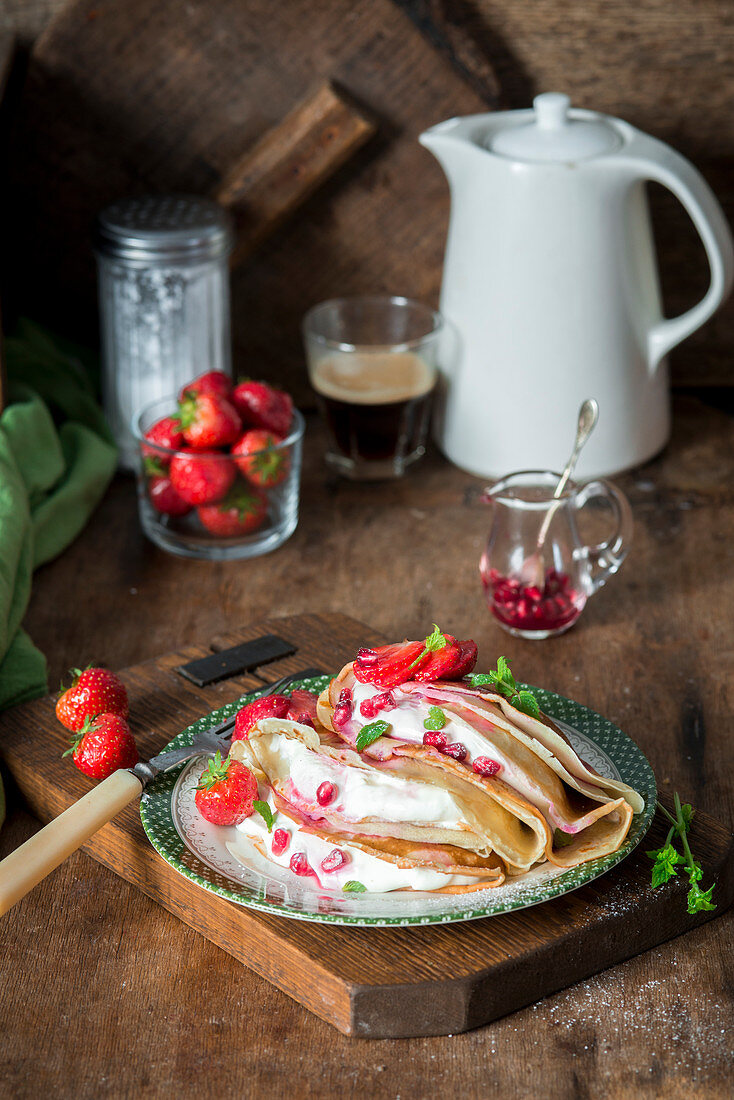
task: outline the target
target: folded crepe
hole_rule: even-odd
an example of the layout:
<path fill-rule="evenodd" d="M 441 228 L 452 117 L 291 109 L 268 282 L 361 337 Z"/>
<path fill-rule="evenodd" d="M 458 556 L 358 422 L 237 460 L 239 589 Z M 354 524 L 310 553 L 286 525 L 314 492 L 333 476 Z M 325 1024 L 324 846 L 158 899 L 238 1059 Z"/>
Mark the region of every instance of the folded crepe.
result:
<path fill-rule="evenodd" d="M 482 777 L 483 790 L 507 811 L 545 840 L 539 852 L 530 845 L 514 851 L 514 858 L 498 848 L 510 875 L 528 870 L 527 856 L 533 855 L 532 863 L 548 860 L 559 867 L 571 867 L 616 851 L 625 840 L 633 815 L 645 809 L 642 797 L 626 784 L 601 776 L 578 755 L 558 727 L 544 714 L 535 719 L 518 710 L 499 694 L 487 689 L 470 687 L 464 682 L 433 681 L 429 683 L 407 682 L 390 689 L 388 707 L 377 715 L 389 724 L 388 733 L 365 749 L 360 758 L 371 757 L 385 768 L 394 757 L 405 760 L 406 750 L 400 743 L 409 743 L 415 756 L 425 761 L 439 756 L 444 762 L 444 774 L 477 778 L 472 769 L 473 761 L 487 757 L 496 769 L 495 775 Z M 371 684 L 357 681 L 351 663 L 333 680 L 318 699 L 318 720 L 345 743 L 355 748 L 360 730 L 375 720 L 362 714 L 361 704 L 385 692 Z M 459 742 L 467 751 L 463 760 L 454 760 L 422 744 L 430 707 L 439 707 L 447 720 L 441 731 L 448 743 Z"/>
<path fill-rule="evenodd" d="M 514 803 L 513 795 L 486 791 L 484 780 L 435 752 L 396 742 L 385 760 L 376 760 L 355 752 L 325 730 L 275 717 L 258 721 L 245 740 L 235 742 L 229 754 L 252 770 L 257 780 L 260 799 L 267 802 L 275 818 L 269 831 L 262 815 L 253 815 L 236 828 L 267 858 L 288 867 L 294 853 L 303 857 L 308 870 L 324 888 L 340 889 L 353 879 L 372 890 L 409 889 L 455 892 L 498 886 L 505 882 L 506 862 L 516 870 L 529 867 L 541 857 L 549 838 L 547 827 L 535 809 Z M 289 845 L 284 853 L 279 850 L 283 839 L 274 837 L 278 828 L 286 831 Z M 237 857 L 242 854 L 238 843 L 229 848 Z M 331 797 L 323 798 L 325 783 Z"/>

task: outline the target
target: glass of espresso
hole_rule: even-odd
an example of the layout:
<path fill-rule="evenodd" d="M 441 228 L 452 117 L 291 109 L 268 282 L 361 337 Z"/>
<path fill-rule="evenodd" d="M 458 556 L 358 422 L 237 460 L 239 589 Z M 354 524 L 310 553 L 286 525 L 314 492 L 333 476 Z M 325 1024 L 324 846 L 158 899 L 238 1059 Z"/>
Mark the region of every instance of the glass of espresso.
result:
<path fill-rule="evenodd" d="M 358 297 L 328 300 L 313 307 L 304 317 L 303 330 L 310 381 L 317 395 L 328 431 L 326 463 L 342 475 L 357 480 L 373 480 L 401 477 L 408 466 L 424 455 L 432 395 L 436 383 L 440 339 L 443 325 L 440 315 L 425 305 L 402 297 Z"/>

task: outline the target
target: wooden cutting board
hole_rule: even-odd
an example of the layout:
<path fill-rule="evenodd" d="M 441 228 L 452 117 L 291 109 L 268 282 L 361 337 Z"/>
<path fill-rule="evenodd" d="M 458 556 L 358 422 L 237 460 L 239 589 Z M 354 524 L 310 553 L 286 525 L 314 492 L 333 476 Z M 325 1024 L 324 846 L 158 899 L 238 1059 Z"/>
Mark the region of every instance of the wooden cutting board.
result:
<path fill-rule="evenodd" d="M 133 805 L 91 839 L 84 850 L 146 893 L 193 928 L 345 1034 L 372 1038 L 451 1034 L 482 1025 L 707 921 L 713 914 L 686 915 L 684 883 L 671 883 L 654 892 L 649 889 L 650 865 L 642 850 L 662 843 L 664 828 L 655 820 L 649 836 L 629 858 L 601 878 L 568 895 L 522 911 L 446 927 L 341 928 L 286 919 L 248 910 L 203 890 L 173 870 L 151 847 L 142 828 L 137 805 Z M 305 615 L 262 622 L 205 646 L 193 647 L 122 671 L 130 695 L 132 723 L 143 758 L 153 754 L 192 721 L 268 680 L 314 665 L 335 672 L 363 645 L 381 640 L 369 627 L 340 615 Z M 89 789 L 89 781 L 60 756 L 68 735 L 55 719 L 53 696 L 6 711 L 0 718 L 0 753 L 33 811 L 45 822 L 60 813 Z M 267 633 L 275 633 L 298 648 L 293 656 L 262 668 L 260 672 L 200 689 L 176 671 L 183 662 Z M 697 813 L 692 836 L 708 882 L 717 878 L 717 916 L 734 898 L 733 838 L 730 832 L 708 816 Z M 74 912 L 61 910 L 72 925 Z"/>

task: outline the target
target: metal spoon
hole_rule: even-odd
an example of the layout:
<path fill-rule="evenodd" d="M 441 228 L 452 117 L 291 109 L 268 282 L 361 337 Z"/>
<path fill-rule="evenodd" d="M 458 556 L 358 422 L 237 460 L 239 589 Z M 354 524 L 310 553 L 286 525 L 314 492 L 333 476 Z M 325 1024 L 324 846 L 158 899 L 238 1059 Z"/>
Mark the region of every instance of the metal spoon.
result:
<path fill-rule="evenodd" d="M 595 399 L 587 399 L 580 408 L 574 445 L 571 455 L 554 491 L 552 500 L 559 500 L 576 465 L 580 452 L 587 441 L 598 420 L 598 405 Z M 525 585 L 543 588 L 545 583 L 545 565 L 542 550 L 557 505 L 550 504 L 538 536 L 535 552 L 524 561 L 519 574 L 521 582 Z"/>

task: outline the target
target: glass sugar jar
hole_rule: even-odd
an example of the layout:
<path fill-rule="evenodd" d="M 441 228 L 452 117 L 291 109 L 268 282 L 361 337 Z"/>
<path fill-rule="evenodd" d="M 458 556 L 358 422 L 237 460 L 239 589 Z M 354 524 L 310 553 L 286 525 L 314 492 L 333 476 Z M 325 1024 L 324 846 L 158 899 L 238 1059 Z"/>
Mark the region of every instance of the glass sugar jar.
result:
<path fill-rule="evenodd" d="M 129 427 L 134 414 L 147 404 L 175 391 L 201 373 L 215 369 L 231 375 L 231 351 L 228 258 L 234 244 L 231 217 L 216 203 L 196 196 L 162 195 L 123 199 L 106 207 L 97 218 L 94 243 L 98 264 L 102 365 L 102 392 L 105 411 L 119 448 L 122 467 L 135 468 L 137 447 Z"/>

